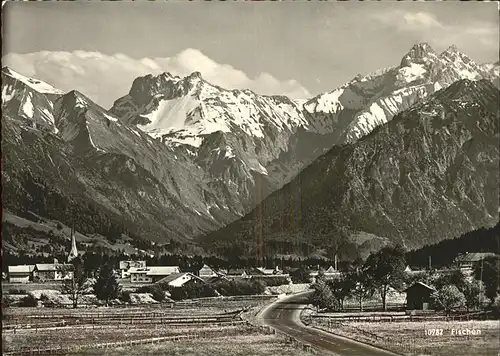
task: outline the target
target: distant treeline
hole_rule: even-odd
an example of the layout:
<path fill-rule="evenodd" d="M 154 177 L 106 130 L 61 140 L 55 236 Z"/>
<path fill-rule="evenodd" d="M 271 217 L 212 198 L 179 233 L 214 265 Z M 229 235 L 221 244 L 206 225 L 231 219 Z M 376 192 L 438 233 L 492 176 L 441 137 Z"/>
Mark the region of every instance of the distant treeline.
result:
<path fill-rule="evenodd" d="M 309 266 L 312 268 L 320 267 L 325 269 L 334 264 L 334 261 L 315 258 L 266 258 L 260 259 L 235 257 L 229 260 L 214 256 L 188 256 L 180 254 L 165 254 L 152 257 L 146 257 L 138 255 L 111 254 L 104 252 L 87 252 L 82 257 L 85 271 L 88 275 L 92 275 L 96 273 L 98 267 L 106 264 L 110 264 L 118 268 L 119 261 L 130 260 L 145 260 L 148 266 L 178 266 L 184 271 L 197 272 L 205 264 L 216 269 L 249 269 L 255 267 L 273 268 L 278 267 L 279 269 L 296 268 L 303 266 Z M 55 257 L 60 262 L 66 261 L 68 255 L 60 253 L 46 257 L 39 255 L 22 253 L 14 254 L 5 251 L 2 260 L 2 270 L 7 272 L 7 266 L 11 265 L 45 263 L 51 263 Z M 338 266 L 345 266 L 342 262 Z"/>
<path fill-rule="evenodd" d="M 488 228 L 483 227 L 466 233 L 457 238 L 444 240 L 436 244 L 431 245 L 427 245 L 419 249 L 407 252 L 407 261 L 410 266 L 419 266 L 421 267 L 428 266 L 430 256 L 433 267 L 445 266 L 451 264 L 457 255 L 462 253 L 483 252 L 487 252 L 500 253 L 499 222 L 494 227 Z"/>

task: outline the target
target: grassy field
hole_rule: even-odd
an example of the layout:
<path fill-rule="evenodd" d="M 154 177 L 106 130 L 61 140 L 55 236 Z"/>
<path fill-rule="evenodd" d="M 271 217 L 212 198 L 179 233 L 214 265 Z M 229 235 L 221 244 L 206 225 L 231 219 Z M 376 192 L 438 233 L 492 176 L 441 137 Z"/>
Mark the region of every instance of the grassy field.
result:
<path fill-rule="evenodd" d="M 4 308 L 3 314 L 2 352 L 78 347 L 82 347 L 85 352 L 80 351 L 74 354 L 87 354 L 91 355 L 114 354 L 114 349 L 123 349 L 126 342 L 133 342 L 138 344 L 126 347 L 134 351 L 128 351 L 124 354 L 185 355 L 209 354 L 203 352 L 211 352 L 215 355 L 225 352 L 229 355 L 257 355 L 272 354 L 273 350 L 283 349 L 283 341 L 279 336 L 270 335 L 242 320 L 240 314 L 249 307 L 260 307 L 269 301 L 257 298 L 239 299 L 226 301 L 219 299 L 199 300 L 178 305 L 159 305 L 154 307 L 100 308 Z M 111 349 L 96 348 L 104 343 L 114 343 Z M 264 340 L 257 348 L 241 346 Z M 159 344 L 151 339 L 163 338 Z M 172 338 L 178 339 L 184 337 L 188 338 L 171 342 Z M 202 353 L 192 353 L 199 349 Z"/>
<path fill-rule="evenodd" d="M 108 356 L 140 356 L 144 355 L 159 356 L 198 356 L 215 355 L 244 356 L 311 356 L 311 353 L 299 350 L 286 343 L 281 339 L 274 335 L 240 335 L 231 337 L 220 337 L 201 339 L 190 341 L 186 341 L 168 342 L 157 345 L 138 346 L 117 348 L 113 350 L 100 350 L 87 350 L 69 354 L 69 356 L 99 356 L 104 354 Z"/>
<path fill-rule="evenodd" d="M 407 321 L 401 322 L 345 322 L 342 327 L 335 327 L 332 332 L 389 349 L 400 352 L 406 355 L 460 356 L 468 356 L 472 355 L 481 356 L 497 356 L 500 348 L 499 342 L 500 322 L 493 320 L 486 321 L 448 321 L 414 322 Z M 452 330 L 480 330 L 480 335 L 471 335 L 465 336 L 452 334 Z M 442 335 L 427 335 L 425 330 L 442 329 Z M 328 328 L 323 321 L 318 321 L 323 327 Z"/>

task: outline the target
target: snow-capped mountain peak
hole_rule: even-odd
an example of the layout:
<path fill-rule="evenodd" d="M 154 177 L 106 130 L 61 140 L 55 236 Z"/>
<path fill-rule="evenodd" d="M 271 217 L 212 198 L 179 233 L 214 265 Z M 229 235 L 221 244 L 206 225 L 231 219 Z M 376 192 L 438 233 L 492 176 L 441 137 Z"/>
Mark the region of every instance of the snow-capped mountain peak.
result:
<path fill-rule="evenodd" d="M 64 94 L 63 92 L 42 81 L 22 75 L 7 67 L 2 67 L 2 116 L 16 117 L 23 120 L 28 125 L 35 128 L 45 128 L 56 133 L 55 120 L 53 113 L 53 101 Z"/>
<path fill-rule="evenodd" d="M 407 67 L 412 65 L 410 64 L 422 64 L 427 65 L 433 61 L 437 58 L 437 54 L 431 46 L 428 43 L 425 42 L 414 45 L 406 55 L 402 58 L 401 62 L 400 67 Z"/>
<path fill-rule="evenodd" d="M 160 75 L 155 77 L 150 75 L 138 78 L 134 82 L 129 94 L 117 100 L 111 111 L 121 118 L 124 122 L 137 125 L 143 131 L 155 138 L 162 137 L 166 143 L 180 144 L 184 143 L 199 148 L 204 136 L 211 134 L 217 131 L 226 132 L 240 130 L 251 136 L 264 137 L 264 126 L 268 124 L 283 130 L 289 130 L 307 124 L 302 116 L 300 103 L 281 96 L 264 96 L 258 95 L 249 90 L 227 90 L 211 84 L 204 80 L 200 72 L 194 72 L 183 78 Z"/>
<path fill-rule="evenodd" d="M 45 82 L 25 76 L 24 76 L 17 72 L 6 66 L 2 68 L 2 73 L 16 80 L 20 81 L 26 85 L 40 93 L 45 94 L 64 94 L 64 92 L 60 90 L 55 88 L 49 84 Z"/>
<path fill-rule="evenodd" d="M 359 75 L 336 90 L 322 94 L 308 101 L 304 106 L 305 110 L 310 113 L 313 120 L 310 127 L 319 132 L 338 132 L 338 143 L 352 142 L 369 133 L 376 127 L 389 121 L 396 114 L 431 94 L 461 79 L 478 80 L 484 78 L 498 83 L 498 68 L 493 65 L 486 65 L 480 66 L 465 54 L 459 51 L 456 46 L 451 46 L 440 54 L 436 53 L 428 43 L 415 44 L 403 57 L 399 66 L 389 68 L 363 76 Z"/>

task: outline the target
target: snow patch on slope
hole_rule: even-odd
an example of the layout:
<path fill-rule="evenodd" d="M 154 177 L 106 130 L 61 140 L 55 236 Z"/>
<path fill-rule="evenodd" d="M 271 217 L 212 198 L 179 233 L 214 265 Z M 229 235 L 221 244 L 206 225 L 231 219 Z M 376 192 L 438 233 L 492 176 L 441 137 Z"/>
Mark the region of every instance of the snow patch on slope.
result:
<path fill-rule="evenodd" d="M 10 100 L 14 97 L 15 93 L 10 86 L 6 85 L 4 85 L 2 89 L 2 102 L 6 102 Z"/>
<path fill-rule="evenodd" d="M 143 125 L 137 125 L 140 129 L 146 132 L 154 132 L 157 134 L 167 133 L 184 128 L 187 116 L 191 113 L 192 110 L 196 108 L 199 102 L 187 96 L 185 97 L 169 100 L 161 100 L 159 103 L 157 108 L 149 113 L 141 115 L 148 119 L 150 123 Z"/>
<path fill-rule="evenodd" d="M 424 79 L 424 75 L 427 71 L 423 65 L 421 64 L 411 63 L 409 67 L 404 67 L 400 69 L 399 69 L 397 77 L 398 80 L 403 80 L 407 83 L 410 83 L 418 79 Z"/>
<path fill-rule="evenodd" d="M 24 76 L 16 72 L 9 68 L 3 68 L 3 73 L 13 78 L 22 82 L 31 88 L 35 90 L 40 93 L 47 94 L 64 94 L 64 92 L 60 90 L 55 88 L 49 84 L 42 81 Z"/>
<path fill-rule="evenodd" d="M 29 118 L 33 118 L 34 113 L 34 109 L 31 96 L 31 93 L 28 93 L 25 98 L 24 103 L 21 110 L 24 115 Z"/>

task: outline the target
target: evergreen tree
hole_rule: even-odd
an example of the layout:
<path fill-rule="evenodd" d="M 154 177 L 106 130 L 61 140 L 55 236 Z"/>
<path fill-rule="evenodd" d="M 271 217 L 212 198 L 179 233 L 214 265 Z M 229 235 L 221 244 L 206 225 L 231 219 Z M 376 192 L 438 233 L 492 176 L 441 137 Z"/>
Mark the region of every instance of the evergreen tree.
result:
<path fill-rule="evenodd" d="M 101 266 L 96 282 L 94 285 L 94 292 L 98 299 L 106 302 L 106 307 L 109 303 L 109 300 L 113 299 L 118 298 L 121 288 L 117 281 L 111 264 L 108 263 Z"/>
<path fill-rule="evenodd" d="M 481 262 L 475 266 L 474 275 L 476 279 L 481 280 L 484 284 L 485 289 L 484 292 L 486 296 L 490 299 L 491 303 L 493 303 L 497 295 L 500 288 L 500 257 L 496 256 L 491 256 L 493 257 L 488 257 Z"/>
<path fill-rule="evenodd" d="M 314 284 L 314 292 L 311 298 L 311 303 L 320 309 L 325 309 L 328 311 L 335 310 L 339 310 L 339 303 L 333 294 L 329 287 L 324 281 L 320 280 L 320 281 Z"/>

